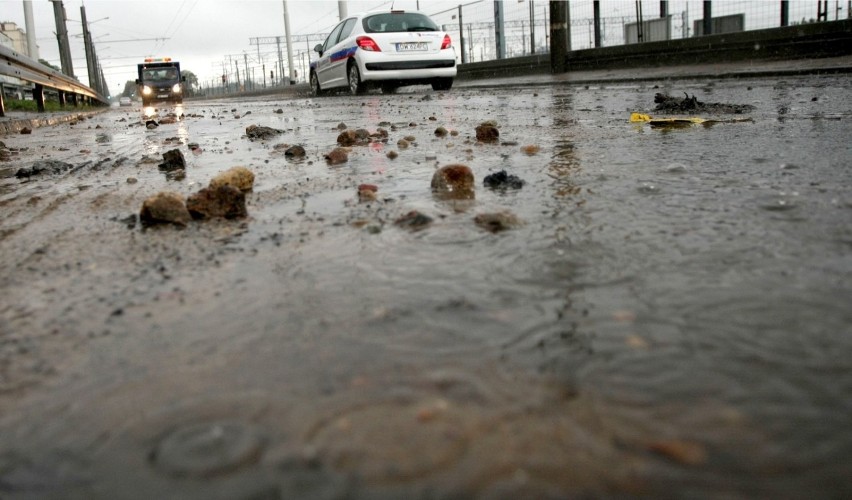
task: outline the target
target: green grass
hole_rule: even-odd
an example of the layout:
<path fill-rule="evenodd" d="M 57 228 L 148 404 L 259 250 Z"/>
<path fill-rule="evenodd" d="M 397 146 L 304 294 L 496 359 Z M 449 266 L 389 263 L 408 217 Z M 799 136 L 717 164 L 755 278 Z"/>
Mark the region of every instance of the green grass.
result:
<path fill-rule="evenodd" d="M 58 102 L 52 101 L 46 101 L 44 104 L 46 112 L 59 112 L 64 111 L 68 112 L 75 111 L 88 111 L 98 109 L 92 105 L 78 103 L 77 107 L 72 106 L 69 102 L 64 108 L 60 106 Z M 35 101 L 27 100 L 5 99 L 4 102 L 6 111 L 29 111 L 34 112 L 38 111 Z"/>

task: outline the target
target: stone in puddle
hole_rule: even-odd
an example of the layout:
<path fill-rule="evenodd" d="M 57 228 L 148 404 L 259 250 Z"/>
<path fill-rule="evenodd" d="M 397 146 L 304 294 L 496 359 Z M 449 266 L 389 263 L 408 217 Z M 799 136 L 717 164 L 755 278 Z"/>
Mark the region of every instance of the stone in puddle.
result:
<path fill-rule="evenodd" d="M 158 166 L 161 171 L 186 170 L 186 163 L 183 155 L 179 149 L 173 149 L 163 154 L 164 162 L 158 165 Z"/>
<path fill-rule="evenodd" d="M 452 164 L 439 168 L 432 177 L 431 186 L 433 192 L 437 197 L 445 199 L 472 199 L 475 197 L 474 190 L 474 176 L 471 169 L 468 166 L 459 164 Z"/>
<path fill-rule="evenodd" d="M 493 233 L 495 233 L 518 227 L 522 224 L 521 220 L 515 215 L 507 210 L 502 212 L 478 214 L 474 219 L 474 222 L 479 226 Z"/>
<path fill-rule="evenodd" d="M 172 223 L 180 226 L 184 226 L 192 219 L 183 198 L 181 194 L 173 192 L 161 192 L 146 199 L 143 204 L 140 214 L 140 221 L 146 225 L 151 225 L 163 223 Z"/>
<path fill-rule="evenodd" d="M 255 176 L 253 172 L 247 168 L 242 166 L 236 166 L 218 174 L 209 182 L 209 187 L 214 189 L 224 185 L 232 186 L 244 192 L 250 191 L 253 187 Z"/>
<path fill-rule="evenodd" d="M 219 217 L 229 219 L 244 217 L 248 216 L 246 205 L 245 194 L 235 187 L 228 185 L 219 185 L 221 186 L 204 188 L 187 199 L 186 206 L 193 218 L 200 219 L 215 218 Z"/>

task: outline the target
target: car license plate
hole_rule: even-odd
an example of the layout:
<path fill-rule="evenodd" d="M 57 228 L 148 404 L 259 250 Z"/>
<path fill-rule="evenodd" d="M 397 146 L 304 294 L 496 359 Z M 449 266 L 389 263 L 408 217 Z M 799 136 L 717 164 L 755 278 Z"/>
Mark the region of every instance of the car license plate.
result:
<path fill-rule="evenodd" d="M 397 43 L 396 46 L 398 52 L 424 51 L 428 50 L 428 42 L 404 42 L 402 43 Z"/>

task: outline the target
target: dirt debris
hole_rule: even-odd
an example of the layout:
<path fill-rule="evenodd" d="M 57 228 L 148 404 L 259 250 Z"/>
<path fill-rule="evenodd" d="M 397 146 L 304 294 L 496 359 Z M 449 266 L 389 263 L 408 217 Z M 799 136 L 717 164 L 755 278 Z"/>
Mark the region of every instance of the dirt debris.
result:
<path fill-rule="evenodd" d="M 246 217 L 248 215 L 246 205 L 245 194 L 235 187 L 228 185 L 220 185 L 204 188 L 187 198 L 186 207 L 191 215 L 195 219 L 224 218 L 229 219 Z"/>
<path fill-rule="evenodd" d="M 431 187 L 434 195 L 442 199 L 474 199 L 475 195 L 474 190 L 474 176 L 472 171 L 469 166 L 458 164 L 451 164 L 440 168 L 434 174 L 431 183 Z"/>
<path fill-rule="evenodd" d="M 476 137 L 477 141 L 485 143 L 496 143 L 499 139 L 499 131 L 495 124 L 488 122 L 484 122 L 476 127 Z"/>
<path fill-rule="evenodd" d="M 251 140 L 263 140 L 270 139 L 280 134 L 284 133 L 285 131 L 265 126 L 251 125 L 246 128 L 246 136 Z"/>
<path fill-rule="evenodd" d="M 501 171 L 485 176 L 483 183 L 485 187 L 493 189 L 500 189 L 504 190 L 509 189 L 521 189 L 525 183 L 525 181 L 514 175 L 509 174 L 504 170 Z"/>
<path fill-rule="evenodd" d="M 670 113 L 710 113 L 733 114 L 741 114 L 754 110 L 754 105 L 744 104 L 706 103 L 699 101 L 695 95 L 691 96 L 684 92 L 684 97 L 675 97 L 660 93 L 656 93 L 653 100 L 656 104 L 655 111 L 664 111 Z"/>
<path fill-rule="evenodd" d="M 143 203 L 140 213 L 140 220 L 143 225 L 170 224 L 181 226 L 186 226 L 192 218 L 188 210 L 183 196 L 180 193 L 164 191 L 156 194 L 146 199 Z"/>
<path fill-rule="evenodd" d="M 252 190 L 255 178 L 254 172 L 245 167 L 241 166 L 235 166 L 217 175 L 210 181 L 209 186 L 212 190 L 222 186 L 232 186 L 244 192 Z"/>
<path fill-rule="evenodd" d="M 181 151 L 177 149 L 173 149 L 162 154 L 164 162 L 158 165 L 159 170 L 166 172 L 169 172 L 177 170 L 186 170 L 186 164 L 185 159 Z"/>
<path fill-rule="evenodd" d="M 413 210 L 395 220 L 394 224 L 400 227 L 414 231 L 418 231 L 424 229 L 433 223 L 433 218 L 418 211 Z"/>
<path fill-rule="evenodd" d="M 518 227 L 522 225 L 522 221 L 514 214 L 508 211 L 478 214 L 474 219 L 476 225 L 490 232 L 495 233 Z"/>
<path fill-rule="evenodd" d="M 342 164 L 348 162 L 348 150 L 345 148 L 334 148 L 333 150 L 325 154 L 324 157 L 329 165 L 337 165 Z"/>
<path fill-rule="evenodd" d="M 32 176 L 44 174 L 59 174 L 70 170 L 74 168 L 74 165 L 57 160 L 38 160 L 29 167 L 20 168 L 15 175 L 18 178 L 28 178 Z"/>

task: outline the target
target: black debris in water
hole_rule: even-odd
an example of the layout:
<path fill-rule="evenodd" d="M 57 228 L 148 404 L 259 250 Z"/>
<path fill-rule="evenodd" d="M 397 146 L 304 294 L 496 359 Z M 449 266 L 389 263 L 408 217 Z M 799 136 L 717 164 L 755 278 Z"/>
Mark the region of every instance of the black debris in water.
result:
<path fill-rule="evenodd" d="M 158 164 L 159 170 L 167 172 L 178 170 L 186 170 L 186 163 L 183 155 L 179 149 L 173 149 L 163 154 L 164 163 Z"/>
<path fill-rule="evenodd" d="M 525 183 L 525 181 L 514 175 L 509 174 L 504 170 L 500 171 L 486 176 L 483 181 L 484 186 L 493 189 L 520 189 Z"/>
<path fill-rule="evenodd" d="M 75 167 L 71 164 L 56 160 L 41 160 L 33 163 L 33 166 L 21 168 L 15 174 L 17 178 L 28 178 L 35 175 L 46 174 L 57 174 L 62 173 Z"/>
<path fill-rule="evenodd" d="M 684 97 L 675 97 L 660 93 L 656 93 L 654 99 L 656 104 L 655 111 L 664 111 L 670 113 L 688 113 L 701 112 L 708 113 L 741 114 L 754 110 L 754 106 L 747 104 L 707 103 L 699 101 L 695 95 L 690 96 L 684 92 Z"/>

